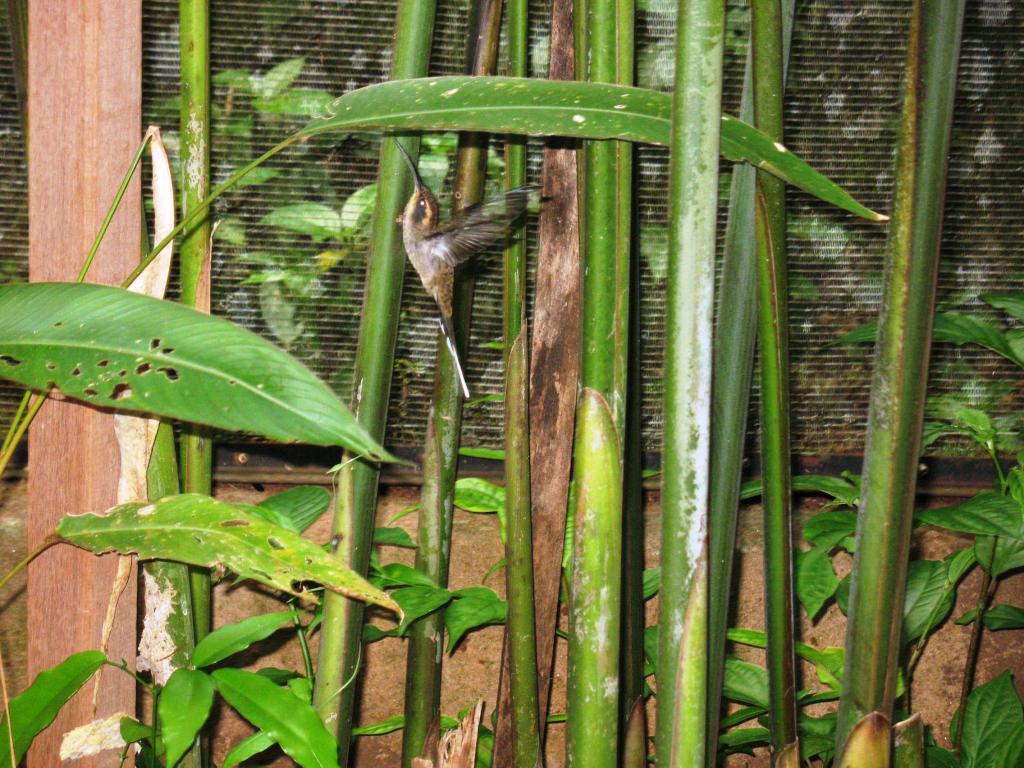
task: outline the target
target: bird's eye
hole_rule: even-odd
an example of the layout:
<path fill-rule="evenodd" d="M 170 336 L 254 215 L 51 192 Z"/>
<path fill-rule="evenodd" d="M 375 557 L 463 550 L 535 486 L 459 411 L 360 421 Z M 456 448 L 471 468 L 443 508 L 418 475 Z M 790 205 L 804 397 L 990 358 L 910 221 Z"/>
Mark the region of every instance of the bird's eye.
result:
<path fill-rule="evenodd" d="M 426 200 L 422 198 L 418 201 L 418 205 L 421 209 L 426 207 Z"/>

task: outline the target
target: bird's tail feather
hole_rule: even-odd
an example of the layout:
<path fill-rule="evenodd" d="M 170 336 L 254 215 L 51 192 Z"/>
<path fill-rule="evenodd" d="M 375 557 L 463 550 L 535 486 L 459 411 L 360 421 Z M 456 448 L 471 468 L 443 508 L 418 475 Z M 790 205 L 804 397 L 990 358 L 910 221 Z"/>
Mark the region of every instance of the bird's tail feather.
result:
<path fill-rule="evenodd" d="M 439 324 L 446 341 L 447 346 L 455 366 L 464 398 L 469 399 L 470 393 L 461 364 L 455 341 L 455 334 L 450 319 L 443 314 L 439 314 Z"/>

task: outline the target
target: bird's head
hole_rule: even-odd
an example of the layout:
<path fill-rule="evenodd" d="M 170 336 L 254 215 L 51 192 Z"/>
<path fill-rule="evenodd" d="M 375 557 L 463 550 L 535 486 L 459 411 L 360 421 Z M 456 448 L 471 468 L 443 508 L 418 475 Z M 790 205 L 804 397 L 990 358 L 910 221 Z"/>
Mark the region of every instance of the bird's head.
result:
<path fill-rule="evenodd" d="M 425 233 L 433 230 L 438 222 L 438 205 L 435 197 L 429 188 L 424 183 L 411 157 L 402 145 L 396 140 L 396 144 L 407 162 L 414 179 L 414 190 L 406 205 L 402 215 L 398 218 L 398 223 L 410 228 L 416 233 Z"/>

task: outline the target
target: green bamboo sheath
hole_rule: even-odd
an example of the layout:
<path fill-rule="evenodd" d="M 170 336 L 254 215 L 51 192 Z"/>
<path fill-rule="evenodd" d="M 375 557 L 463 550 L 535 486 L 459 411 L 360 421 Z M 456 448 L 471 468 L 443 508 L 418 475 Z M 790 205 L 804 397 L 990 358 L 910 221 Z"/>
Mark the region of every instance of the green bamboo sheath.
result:
<path fill-rule="evenodd" d="M 659 641 L 657 679 L 656 755 L 659 767 L 703 766 L 707 727 L 707 539 L 712 325 L 724 18 L 723 0 L 679 0 L 670 162 L 669 241 L 667 284 L 661 560 L 662 584 L 659 599 Z"/>

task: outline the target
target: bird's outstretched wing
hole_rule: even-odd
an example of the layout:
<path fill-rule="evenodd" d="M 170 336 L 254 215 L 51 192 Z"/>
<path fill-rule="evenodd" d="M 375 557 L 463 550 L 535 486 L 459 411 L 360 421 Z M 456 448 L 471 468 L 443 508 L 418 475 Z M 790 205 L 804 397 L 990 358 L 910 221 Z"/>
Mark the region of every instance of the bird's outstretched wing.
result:
<path fill-rule="evenodd" d="M 533 186 L 526 186 L 508 190 L 502 195 L 463 209 L 444 222 L 436 233 L 429 235 L 427 239 L 433 241 L 432 253 L 452 266 L 457 266 L 479 251 L 507 235 L 514 220 L 525 211 L 531 194 L 538 189 Z"/>

